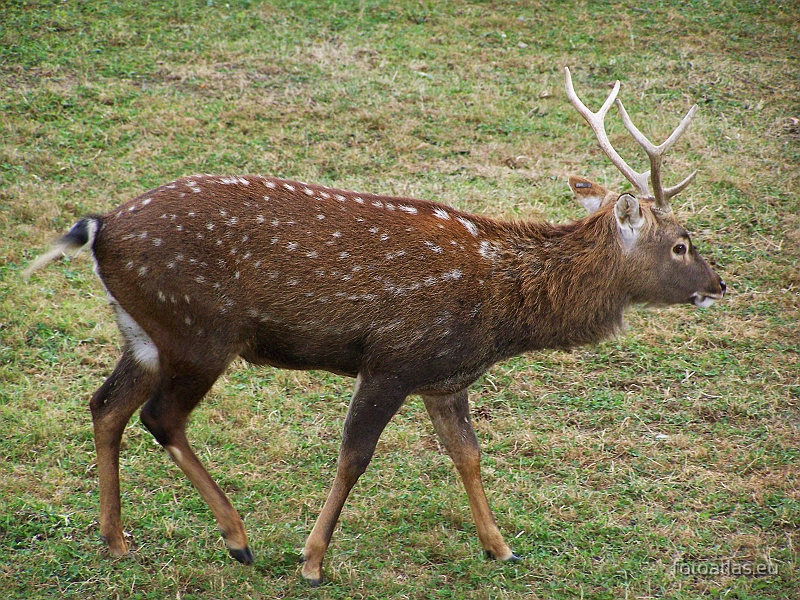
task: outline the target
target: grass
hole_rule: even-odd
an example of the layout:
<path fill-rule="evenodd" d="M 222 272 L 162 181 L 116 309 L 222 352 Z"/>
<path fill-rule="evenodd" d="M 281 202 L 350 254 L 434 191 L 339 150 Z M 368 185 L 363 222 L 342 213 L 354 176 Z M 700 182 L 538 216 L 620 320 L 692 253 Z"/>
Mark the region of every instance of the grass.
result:
<path fill-rule="evenodd" d="M 786 598 L 799 596 L 800 458 L 799 304 L 800 24 L 789 4 L 713 0 L 637 5 L 603 2 L 270 1 L 198 2 L 4 2 L 0 22 L 0 228 L 0 457 L 0 591 L 5 598 L 57 597 L 572 598 Z M 526 355 L 498 365 L 472 388 L 476 428 L 484 450 L 485 483 L 501 529 L 524 562 L 502 565 L 482 559 L 465 496 L 419 402 L 411 398 L 386 430 L 375 459 L 346 506 L 325 565 L 328 584 L 310 591 L 300 579 L 297 557 L 332 481 L 340 431 L 352 382 L 326 373 L 283 372 L 235 364 L 195 414 L 189 433 L 200 456 L 243 515 L 257 558 L 252 569 L 229 560 L 204 503 L 135 418 L 127 430 L 122 458 L 123 520 L 136 551 L 130 559 L 108 559 L 98 538 L 97 491 L 88 398 L 114 366 L 119 340 L 100 285 L 85 258 L 56 264 L 25 284 L 19 272 L 56 235 L 85 213 L 104 211 L 158 184 L 195 172 L 272 174 L 367 191 L 425 197 L 496 217 L 565 220 L 581 215 L 564 184 L 570 172 L 623 188 L 622 179 L 596 149 L 590 132 L 565 99 L 561 67 L 571 65 L 576 87 L 590 106 L 599 106 L 613 80 L 622 79 L 625 105 L 647 134 L 662 138 L 694 101 L 701 112 L 667 164 L 669 182 L 698 167 L 698 182 L 676 199 L 675 210 L 732 290 L 728 298 L 706 311 L 682 307 L 629 313 L 627 334 L 589 349 Z M 757 577 L 707 571 L 723 561 L 776 565 L 778 573 Z M 640 157 L 615 116 L 608 132 L 625 157 Z"/>

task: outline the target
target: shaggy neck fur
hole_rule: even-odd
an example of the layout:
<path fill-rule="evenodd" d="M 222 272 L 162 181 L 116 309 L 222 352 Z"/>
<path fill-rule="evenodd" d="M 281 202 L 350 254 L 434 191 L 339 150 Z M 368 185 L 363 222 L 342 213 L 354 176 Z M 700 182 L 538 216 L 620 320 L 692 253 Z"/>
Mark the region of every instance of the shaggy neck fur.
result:
<path fill-rule="evenodd" d="M 621 328 L 623 310 L 629 302 L 621 248 L 617 242 L 615 221 L 610 209 L 602 211 L 578 221 L 562 225 L 536 223 L 514 224 L 507 227 L 504 260 L 507 266 L 505 278 L 497 288 L 505 297 L 505 302 L 514 316 L 507 315 L 514 324 L 514 334 L 509 349 L 514 353 L 547 348 L 567 348 L 596 342 L 611 336 Z"/>

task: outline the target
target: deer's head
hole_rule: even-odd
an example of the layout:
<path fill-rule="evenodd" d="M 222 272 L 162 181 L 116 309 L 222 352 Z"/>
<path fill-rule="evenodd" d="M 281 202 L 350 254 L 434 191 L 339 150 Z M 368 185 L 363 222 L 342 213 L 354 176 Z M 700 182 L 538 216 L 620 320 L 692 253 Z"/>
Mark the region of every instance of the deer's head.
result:
<path fill-rule="evenodd" d="M 568 68 L 566 68 L 566 90 L 570 101 L 591 126 L 603 151 L 611 161 L 636 188 L 636 195 L 616 193 L 583 178 L 571 177 L 569 183 L 573 193 L 590 214 L 603 212 L 614 224 L 617 240 L 620 245 L 624 271 L 630 273 L 627 283 L 631 301 L 648 304 L 677 304 L 686 302 L 705 308 L 723 296 L 727 287 L 696 249 L 687 230 L 678 223 L 668 201 L 683 190 L 696 176 L 696 170 L 674 187 L 664 188 L 661 181 L 661 169 L 663 158 L 667 151 L 685 131 L 697 110 L 696 105 L 691 108 L 679 125 L 661 145 L 655 146 L 634 125 L 617 96 L 620 86 L 619 80 L 599 111 L 595 113 L 587 108 L 575 93 Z M 605 131 L 604 118 L 615 98 L 624 125 L 647 154 L 650 161 L 650 170 L 639 173 L 629 167 L 612 146 Z M 649 190 L 648 179 L 653 189 Z"/>

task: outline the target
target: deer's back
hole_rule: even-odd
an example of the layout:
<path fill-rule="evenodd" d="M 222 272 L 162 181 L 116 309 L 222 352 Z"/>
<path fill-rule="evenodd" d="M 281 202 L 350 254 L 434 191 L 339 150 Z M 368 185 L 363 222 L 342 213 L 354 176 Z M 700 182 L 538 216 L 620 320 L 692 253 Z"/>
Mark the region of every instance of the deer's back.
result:
<path fill-rule="evenodd" d="M 425 365 L 433 379 L 476 377 L 497 358 L 490 356 L 492 281 L 497 277 L 498 243 L 493 222 L 426 201 L 361 194 L 265 177 L 188 177 L 150 191 L 104 216 L 94 249 L 100 275 L 110 294 L 160 346 L 174 344 L 177 331 L 183 344 L 221 344 L 249 360 L 294 368 L 320 368 L 355 376 L 367 363 L 371 369 L 406 370 Z"/>

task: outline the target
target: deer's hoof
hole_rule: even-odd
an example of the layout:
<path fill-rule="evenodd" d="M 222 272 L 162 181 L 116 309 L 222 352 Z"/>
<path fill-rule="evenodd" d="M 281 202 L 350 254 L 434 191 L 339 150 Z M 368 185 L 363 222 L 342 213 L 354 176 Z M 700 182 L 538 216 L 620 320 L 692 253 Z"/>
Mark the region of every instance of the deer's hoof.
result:
<path fill-rule="evenodd" d="M 246 565 L 250 565 L 254 562 L 254 557 L 249 547 L 245 546 L 245 547 L 241 549 L 237 549 L 229 548 L 229 552 L 232 557 L 242 564 Z"/>
<path fill-rule="evenodd" d="M 130 551 L 127 545 L 120 536 L 120 538 L 113 541 L 103 535 L 100 535 L 101 541 L 105 544 L 109 555 L 114 558 L 122 558 L 130 556 Z"/>
<path fill-rule="evenodd" d="M 512 552 L 509 557 L 502 559 L 505 562 L 514 562 L 514 563 L 523 561 L 521 557 Z M 490 550 L 486 550 L 485 553 L 486 558 L 492 560 L 498 560 L 494 553 Z"/>
<path fill-rule="evenodd" d="M 309 567 L 305 553 L 302 553 L 300 557 L 300 563 L 303 564 L 302 575 L 303 579 L 312 587 L 317 587 L 322 584 L 323 580 L 321 572 L 321 568 L 313 569 Z"/>

